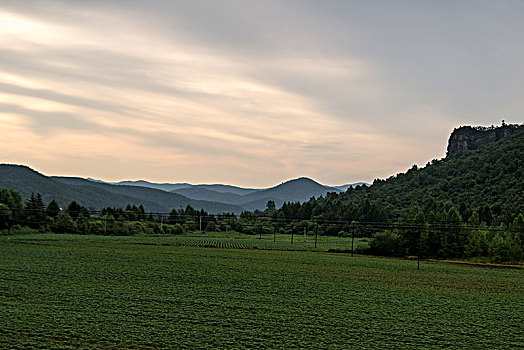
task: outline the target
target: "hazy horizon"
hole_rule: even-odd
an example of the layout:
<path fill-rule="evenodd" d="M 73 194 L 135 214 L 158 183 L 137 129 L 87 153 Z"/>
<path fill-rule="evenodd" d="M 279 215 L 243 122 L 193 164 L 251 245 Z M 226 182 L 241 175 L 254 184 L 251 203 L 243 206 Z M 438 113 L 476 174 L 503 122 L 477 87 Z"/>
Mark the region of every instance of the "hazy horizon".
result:
<path fill-rule="evenodd" d="M 320 183 L 333 186 L 384 178 L 444 156 L 450 131 L 462 125 L 497 125 L 523 122 L 524 98 L 524 2 L 442 1 L 438 2 L 277 1 L 130 1 L 114 3 L 99 1 L 5 1 L 0 5 L 0 163 L 24 164 L 48 176 L 75 176 L 112 182 L 137 179 L 153 182 L 219 183 L 252 188 L 265 188 L 299 177 L 308 177 Z"/>
<path fill-rule="evenodd" d="M 113 184 L 124 182 L 134 182 L 145 181 L 154 184 L 177 184 L 200 185 L 224 185 L 243 188 L 250 189 L 264 189 L 274 187 L 284 183 L 302 178 L 307 178 L 325 186 L 332 187 L 351 185 L 361 183 L 366 183 L 371 184 L 371 182 L 359 181 L 349 183 L 331 184 L 325 184 L 311 177 L 305 176 L 301 176 L 294 178 L 284 179 L 277 183 L 261 187 L 254 187 L 235 185 L 237 184 L 212 182 L 204 183 L 198 183 L 189 181 L 163 181 L 159 182 L 155 181 L 151 181 L 143 178 L 130 179 L 108 180 L 86 176 L 81 176 L 73 174 L 48 174 L 44 173 L 38 169 L 34 168 L 27 164 L 4 163 L 0 163 L 0 165 L 5 165 L 26 166 L 35 171 L 47 177 L 74 177 L 94 181 L 101 181 L 106 183 Z"/>

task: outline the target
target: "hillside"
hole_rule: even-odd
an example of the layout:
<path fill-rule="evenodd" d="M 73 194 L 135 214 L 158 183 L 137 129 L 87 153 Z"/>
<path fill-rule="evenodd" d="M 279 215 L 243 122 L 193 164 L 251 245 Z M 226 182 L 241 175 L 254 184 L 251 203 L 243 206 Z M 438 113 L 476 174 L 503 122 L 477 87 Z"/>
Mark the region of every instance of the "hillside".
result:
<path fill-rule="evenodd" d="M 128 204 L 143 205 L 147 211 L 160 212 L 167 212 L 174 208 L 184 207 L 190 205 L 197 209 L 203 209 L 211 213 L 234 212 L 243 211 L 240 207 L 232 205 L 207 201 L 201 201 L 190 199 L 181 195 L 151 188 L 128 186 L 119 186 L 95 182 L 79 178 L 47 177 L 25 166 L 0 164 L 0 187 L 9 187 L 20 191 L 24 199 L 28 198 L 32 192 L 41 194 L 46 203 L 54 199 L 63 207 L 74 199 L 81 204 L 90 208 L 115 207 L 124 207 Z"/>
<path fill-rule="evenodd" d="M 221 202 L 226 203 L 234 204 L 238 204 L 242 203 L 243 196 L 238 194 L 233 193 L 221 192 L 211 190 L 198 186 L 189 187 L 177 189 L 170 192 L 183 195 L 189 198 L 201 200 L 208 200 Z"/>
<path fill-rule="evenodd" d="M 415 165 L 405 173 L 401 173 L 384 180 L 375 180 L 372 186 L 355 190 L 351 189 L 347 192 L 331 199 L 357 203 L 363 202 L 367 199 L 378 202 L 397 215 L 413 205 L 417 205 L 423 208 L 431 204 L 435 201 L 448 201 L 458 208 L 461 206 L 473 209 L 488 207 L 493 214 L 494 222 L 507 222 L 524 211 L 524 132 L 522 128 L 517 132 L 499 140 L 479 145 L 476 149 L 453 153 L 440 160 L 434 160 L 419 170 Z"/>

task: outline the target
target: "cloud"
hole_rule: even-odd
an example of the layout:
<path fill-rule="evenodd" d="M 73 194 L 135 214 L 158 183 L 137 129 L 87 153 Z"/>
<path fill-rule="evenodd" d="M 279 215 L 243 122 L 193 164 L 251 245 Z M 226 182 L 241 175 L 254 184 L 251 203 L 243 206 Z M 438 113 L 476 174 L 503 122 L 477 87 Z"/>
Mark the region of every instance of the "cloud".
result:
<path fill-rule="evenodd" d="M 522 64 L 518 58 L 524 51 L 518 5 L 478 5 L 470 16 L 470 2 L 460 2 L 452 16 L 447 5 L 407 2 L 403 4 L 299 1 L 266 1 L 262 3 L 238 1 L 165 2 L 161 1 L 116 3 L 72 1 L 6 1 L 0 9 L 0 133 L 10 136 L 0 140 L 3 161 L 30 162 L 43 171 L 109 179 L 141 178 L 162 181 L 222 182 L 259 187 L 274 184 L 295 176 L 310 176 L 332 185 L 387 176 L 444 155 L 446 139 L 451 129 L 461 123 L 494 124 L 502 114 L 508 123 L 519 118 L 524 103 L 519 97 L 524 88 Z M 494 34 L 478 25 L 479 20 L 495 30 Z"/>

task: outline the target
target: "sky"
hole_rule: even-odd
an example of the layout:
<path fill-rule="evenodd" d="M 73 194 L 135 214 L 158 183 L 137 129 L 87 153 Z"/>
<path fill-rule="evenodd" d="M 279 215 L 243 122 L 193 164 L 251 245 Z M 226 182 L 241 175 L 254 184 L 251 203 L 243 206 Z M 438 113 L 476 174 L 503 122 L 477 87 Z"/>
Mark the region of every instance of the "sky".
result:
<path fill-rule="evenodd" d="M 461 125 L 495 125 L 524 122 L 524 1 L 337 1 L 251 0 L 139 1 L 5 1 L 0 2 L 0 163 L 25 164 L 44 174 L 88 177 L 110 181 L 143 179 L 158 182 L 222 183 L 251 187 L 267 187 L 304 175 L 329 186 L 384 178 L 444 156 L 450 131 Z"/>

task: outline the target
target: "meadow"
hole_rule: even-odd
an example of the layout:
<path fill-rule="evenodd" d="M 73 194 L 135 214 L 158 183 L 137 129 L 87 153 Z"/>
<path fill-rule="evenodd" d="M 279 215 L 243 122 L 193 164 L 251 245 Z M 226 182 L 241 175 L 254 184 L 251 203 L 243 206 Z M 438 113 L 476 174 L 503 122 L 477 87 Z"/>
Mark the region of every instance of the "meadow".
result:
<path fill-rule="evenodd" d="M 240 241 L 222 237 L 117 237 L 42 234 L 0 237 L 0 348 L 298 348 L 510 348 L 522 348 L 524 344 L 524 270 L 482 268 L 424 261 L 417 271 L 416 261 L 329 253 L 325 251 L 287 250 L 286 242 L 281 242 L 283 250 L 255 249 L 256 237 L 246 238 L 245 246 L 234 247 Z M 257 248 L 270 242 L 259 242 Z"/>

